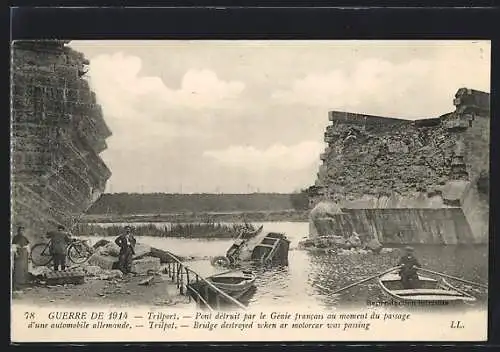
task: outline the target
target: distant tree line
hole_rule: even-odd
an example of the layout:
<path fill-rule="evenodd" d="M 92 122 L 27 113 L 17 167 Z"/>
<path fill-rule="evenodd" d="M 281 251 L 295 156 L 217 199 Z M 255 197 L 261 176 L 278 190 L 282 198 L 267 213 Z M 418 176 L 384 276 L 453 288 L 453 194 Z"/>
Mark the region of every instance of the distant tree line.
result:
<path fill-rule="evenodd" d="M 123 193 L 103 194 L 90 208 L 86 213 L 90 215 L 95 214 L 163 214 L 176 213 L 231 212 L 278 211 L 307 209 L 307 194 L 303 191 L 291 194 L 269 193 L 235 194 L 178 194 L 156 193 L 143 194 L 135 193 Z"/>
<path fill-rule="evenodd" d="M 293 209 L 298 210 L 307 210 L 309 207 L 309 197 L 308 190 L 306 189 L 302 189 L 301 191 L 293 193 L 290 196 L 291 201 Z"/>

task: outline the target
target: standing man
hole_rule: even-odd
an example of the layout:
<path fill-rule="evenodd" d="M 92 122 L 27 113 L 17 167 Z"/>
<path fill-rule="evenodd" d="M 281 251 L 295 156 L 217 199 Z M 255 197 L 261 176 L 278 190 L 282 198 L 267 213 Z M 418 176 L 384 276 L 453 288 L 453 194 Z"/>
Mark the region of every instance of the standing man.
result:
<path fill-rule="evenodd" d="M 25 235 L 25 230 L 24 226 L 19 226 L 17 229 L 17 233 L 12 239 L 12 245 L 11 250 L 14 255 L 13 262 L 13 275 L 12 273 L 13 290 L 17 290 L 21 288 L 28 282 L 29 260 L 29 241 Z"/>
<path fill-rule="evenodd" d="M 115 243 L 120 247 L 119 260 L 119 269 L 125 274 L 131 273 L 132 258 L 135 253 L 136 240 L 132 234 L 132 230 L 130 226 L 125 226 L 125 233 L 120 235 L 116 238 Z"/>
<path fill-rule="evenodd" d="M 65 227 L 61 225 L 57 226 L 57 231 L 51 231 L 47 233 L 47 237 L 51 239 L 50 248 L 50 252 L 52 256 L 54 265 L 54 270 L 59 272 L 59 266 L 63 272 L 66 268 L 66 257 L 68 245 L 72 242 L 71 236 L 65 231 Z"/>

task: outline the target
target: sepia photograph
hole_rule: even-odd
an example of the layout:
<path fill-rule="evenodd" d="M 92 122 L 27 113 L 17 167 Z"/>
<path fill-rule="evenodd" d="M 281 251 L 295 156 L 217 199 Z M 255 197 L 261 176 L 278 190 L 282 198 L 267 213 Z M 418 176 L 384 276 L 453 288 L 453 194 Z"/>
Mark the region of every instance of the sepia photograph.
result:
<path fill-rule="evenodd" d="M 484 40 L 15 40 L 11 46 L 11 284 L 12 333 L 17 341 L 96 340 L 156 341 L 277 339 L 322 340 L 393 340 L 432 337 L 438 340 L 486 340 L 488 305 L 490 98 L 491 43 Z"/>

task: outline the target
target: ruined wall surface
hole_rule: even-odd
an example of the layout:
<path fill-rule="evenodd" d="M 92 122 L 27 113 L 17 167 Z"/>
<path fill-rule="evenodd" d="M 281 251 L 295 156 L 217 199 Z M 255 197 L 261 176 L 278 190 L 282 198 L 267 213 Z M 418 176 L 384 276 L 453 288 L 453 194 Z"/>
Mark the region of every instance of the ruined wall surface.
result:
<path fill-rule="evenodd" d="M 471 230 L 460 208 L 426 209 L 417 209 L 347 209 L 344 214 L 335 215 L 332 219 L 322 219 L 317 221 L 320 233 L 348 236 L 354 231 L 360 234 L 368 234 L 377 238 L 381 243 L 388 244 L 455 244 L 478 243 L 472 235 Z"/>
<path fill-rule="evenodd" d="M 352 223 L 358 223 L 358 227 L 383 241 L 384 231 L 395 232 L 399 228 L 412 228 L 402 242 L 411 243 L 479 243 L 488 241 L 487 221 L 489 209 L 489 143 L 490 133 L 489 94 L 467 89 L 459 89 L 453 101 L 456 107 L 455 111 L 435 118 L 414 121 L 342 112 L 331 112 L 329 118 L 332 123 L 325 132 L 325 140 L 329 145 L 320 157 L 323 161 L 315 186 L 311 188 L 311 208 L 320 200 L 330 200 L 351 211 Z M 364 218 L 369 209 L 378 210 L 370 215 L 383 220 L 374 220 L 363 225 L 355 218 Z M 442 224 L 430 229 L 427 224 L 437 223 L 441 219 Z"/>
<path fill-rule="evenodd" d="M 439 187 L 447 182 L 453 153 L 458 138 L 441 126 L 431 127 L 417 127 L 409 121 L 403 121 L 386 125 L 377 124 L 361 126 L 349 124 L 343 121 L 333 120 L 333 124 L 328 127 L 326 138 L 329 142 L 329 146 L 323 156 L 327 172 L 321 180 L 329 193 L 342 197 L 345 201 L 353 201 L 363 197 L 370 196 L 377 197 L 384 196 L 396 198 L 407 196 L 413 200 L 418 192 L 432 195 Z M 336 118 L 335 112 L 331 117 Z"/>
<path fill-rule="evenodd" d="M 11 151 L 12 225 L 16 226 L 21 223 L 27 228 L 28 235 L 32 237 L 40 234 L 58 224 L 71 225 L 100 195 L 104 190 L 106 181 L 112 175 L 98 154 L 107 148 L 105 140 L 111 134 L 103 118 L 101 108 L 96 102 L 96 98 L 84 76 L 88 62 L 81 54 L 66 46 L 67 42 L 53 40 L 49 41 L 17 41 L 12 46 L 11 119 Z"/>

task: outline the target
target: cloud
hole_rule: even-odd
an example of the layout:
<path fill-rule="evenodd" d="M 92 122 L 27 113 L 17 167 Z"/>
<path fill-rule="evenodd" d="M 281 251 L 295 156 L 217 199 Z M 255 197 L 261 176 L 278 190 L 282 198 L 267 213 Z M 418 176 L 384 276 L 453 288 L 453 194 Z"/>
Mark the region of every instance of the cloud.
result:
<path fill-rule="evenodd" d="M 161 146 L 167 139 L 197 134 L 197 129 L 193 125 L 200 116 L 204 116 L 207 109 L 222 109 L 233 104 L 239 97 L 245 87 L 242 82 L 221 80 L 216 73 L 210 70 L 188 70 L 182 77 L 180 89 L 170 89 L 159 76 L 141 76 L 142 61 L 139 57 L 120 53 L 99 55 L 91 58 L 89 69 L 89 82 L 97 97 L 98 103 L 102 106 L 106 121 L 113 132 L 113 136 L 108 141 L 111 149 L 126 150 L 133 148 L 145 148 L 150 150 Z M 189 127 L 187 120 L 194 119 Z"/>
<path fill-rule="evenodd" d="M 230 146 L 228 149 L 204 151 L 204 156 L 212 158 L 225 165 L 238 167 L 253 170 L 260 170 L 277 169 L 293 171 L 311 167 L 319 162 L 319 155 L 324 149 L 324 144 L 314 141 L 305 141 L 298 144 L 290 146 L 286 146 L 281 144 L 275 144 L 265 149 L 258 149 L 252 146 Z"/>
<path fill-rule="evenodd" d="M 224 81 L 218 78 L 217 74 L 211 70 L 201 69 L 192 69 L 187 71 L 182 78 L 180 90 L 170 89 L 158 76 L 141 76 L 142 60 L 136 56 L 129 56 L 122 53 L 116 53 L 112 55 L 100 55 L 92 59 L 89 73 L 96 91 L 100 98 L 110 103 L 108 109 L 119 112 L 123 112 L 124 105 L 136 104 L 141 101 L 151 104 L 155 107 L 163 107 L 167 108 L 178 107 L 194 109 L 201 109 L 209 107 L 222 107 L 226 103 L 238 98 L 246 86 L 242 82 L 234 81 Z"/>
<path fill-rule="evenodd" d="M 310 74 L 300 79 L 295 80 L 290 88 L 274 92 L 272 96 L 273 100 L 285 104 L 295 104 L 322 107 L 332 110 L 348 110 L 361 113 L 376 114 L 405 118 L 433 117 L 451 111 L 453 95 L 461 87 L 490 91 L 490 66 L 489 47 L 464 47 L 456 46 L 440 51 L 435 57 L 428 59 L 413 59 L 405 62 L 395 63 L 376 58 L 366 58 L 349 69 L 337 69 L 321 73 Z M 449 97 L 446 101 L 443 97 Z"/>

